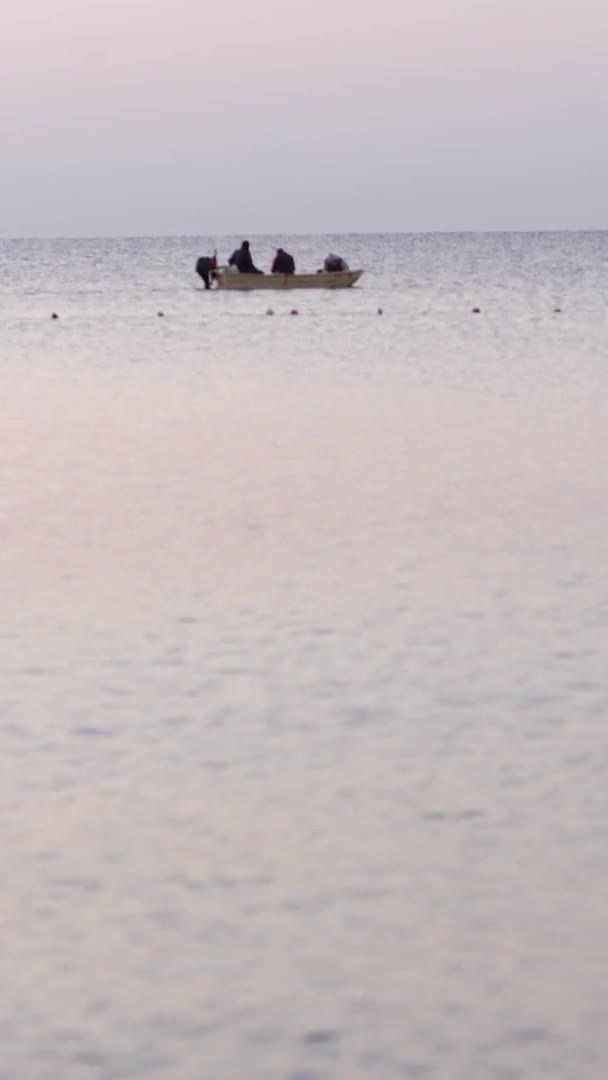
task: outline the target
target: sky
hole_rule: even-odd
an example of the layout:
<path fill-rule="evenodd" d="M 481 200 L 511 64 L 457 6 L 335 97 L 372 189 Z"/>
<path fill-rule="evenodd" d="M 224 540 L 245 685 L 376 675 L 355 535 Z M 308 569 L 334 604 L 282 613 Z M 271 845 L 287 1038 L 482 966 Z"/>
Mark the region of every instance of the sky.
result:
<path fill-rule="evenodd" d="M 604 0 L 302 0 L 170 0 L 0 0 L 3 33 L 0 42 L 0 236 L 67 236 L 317 232 L 608 228 L 608 3 Z"/>

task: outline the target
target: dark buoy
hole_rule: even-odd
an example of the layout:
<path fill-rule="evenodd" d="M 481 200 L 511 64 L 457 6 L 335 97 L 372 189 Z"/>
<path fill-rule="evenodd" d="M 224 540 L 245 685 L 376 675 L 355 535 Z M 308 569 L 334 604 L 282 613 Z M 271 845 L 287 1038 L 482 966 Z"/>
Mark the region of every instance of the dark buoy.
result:
<path fill-rule="evenodd" d="M 59 318 L 58 314 L 55 312 L 53 312 L 51 316 L 51 319 L 56 320 Z"/>
<path fill-rule="evenodd" d="M 560 307 L 556 307 L 555 309 L 554 307 L 554 313 L 561 313 L 562 309 Z"/>
<path fill-rule="evenodd" d="M 157 314 L 158 317 L 164 317 L 164 312 L 162 311 L 158 311 Z"/>
<path fill-rule="evenodd" d="M 271 316 L 274 315 L 274 311 L 271 306 L 266 309 L 266 314 L 267 316 Z"/>
<path fill-rule="evenodd" d="M 383 310 L 382 307 L 378 307 L 377 312 L 378 315 L 382 315 L 383 314 Z"/>
<path fill-rule="evenodd" d="M 298 315 L 298 310 L 296 309 L 292 309 L 290 313 L 292 316 L 297 315 Z"/>
<path fill-rule="evenodd" d="M 479 307 L 475 307 L 472 309 L 472 313 L 477 314 L 481 313 L 481 309 Z"/>

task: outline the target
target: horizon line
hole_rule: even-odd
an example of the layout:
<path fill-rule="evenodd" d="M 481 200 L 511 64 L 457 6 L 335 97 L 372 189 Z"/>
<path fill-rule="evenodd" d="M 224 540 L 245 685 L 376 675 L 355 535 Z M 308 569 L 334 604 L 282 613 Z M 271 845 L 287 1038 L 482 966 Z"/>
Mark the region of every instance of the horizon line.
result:
<path fill-rule="evenodd" d="M 248 232 L 249 237 L 259 238 L 289 236 L 295 239 L 317 237 L 421 236 L 443 236 L 522 235 L 565 235 L 587 233 L 608 233 L 608 226 L 602 227 L 523 228 L 511 229 L 507 228 L 459 229 L 370 230 L 295 232 L 285 230 L 274 232 Z M 193 239 L 219 237 L 233 240 L 244 235 L 242 232 L 218 233 L 209 232 L 125 233 L 64 234 L 52 234 L 0 235 L 0 243 L 19 241 L 33 242 L 118 240 L 144 240 Z"/>

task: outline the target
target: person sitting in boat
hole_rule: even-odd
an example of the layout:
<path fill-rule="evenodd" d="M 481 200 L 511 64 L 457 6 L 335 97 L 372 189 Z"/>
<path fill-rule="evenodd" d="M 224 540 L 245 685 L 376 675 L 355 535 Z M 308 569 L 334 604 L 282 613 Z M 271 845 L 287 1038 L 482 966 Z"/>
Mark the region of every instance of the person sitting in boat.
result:
<path fill-rule="evenodd" d="M 203 256 L 198 259 L 196 265 L 196 272 L 203 280 L 205 289 L 211 289 L 211 281 L 215 280 L 217 267 L 217 252 L 215 249 L 212 256 Z"/>
<path fill-rule="evenodd" d="M 326 258 L 324 262 L 324 270 L 327 272 L 341 272 L 348 271 L 349 267 L 345 259 L 332 253 L 330 253 Z"/>
<path fill-rule="evenodd" d="M 295 274 L 295 262 L 291 254 L 287 253 L 284 249 L 278 247 L 274 260 L 272 264 L 271 273 L 276 274 Z"/>
<path fill-rule="evenodd" d="M 229 260 L 229 266 L 235 266 L 240 273 L 262 273 L 264 272 L 255 267 L 250 251 L 249 241 L 243 241 L 241 247 L 234 251 Z"/>

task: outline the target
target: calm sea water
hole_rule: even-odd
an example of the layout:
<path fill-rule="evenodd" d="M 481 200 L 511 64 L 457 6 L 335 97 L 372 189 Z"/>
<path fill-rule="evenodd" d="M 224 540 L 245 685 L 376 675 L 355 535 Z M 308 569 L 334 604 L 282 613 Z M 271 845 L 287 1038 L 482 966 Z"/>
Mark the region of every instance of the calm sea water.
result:
<path fill-rule="evenodd" d="M 217 238 L 0 243 L 0 526 L 0 924 L 1 1080 L 354 1080 L 380 1078 L 603 1080 L 608 1071 L 606 1015 L 608 898 L 608 234 L 252 238 L 253 255 L 266 266 L 278 241 L 292 250 L 300 267 L 314 269 L 331 248 L 367 270 L 359 288 L 341 294 L 227 295 L 198 291 L 192 264 Z M 223 257 L 240 238 L 218 238 Z"/>

